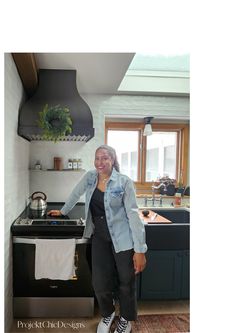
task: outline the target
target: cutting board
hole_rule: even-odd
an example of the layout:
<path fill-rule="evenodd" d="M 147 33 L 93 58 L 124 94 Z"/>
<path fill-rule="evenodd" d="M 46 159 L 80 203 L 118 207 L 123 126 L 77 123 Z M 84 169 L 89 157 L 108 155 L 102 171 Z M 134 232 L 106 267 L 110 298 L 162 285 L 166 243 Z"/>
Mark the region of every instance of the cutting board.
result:
<path fill-rule="evenodd" d="M 159 224 L 157 223 L 163 224 L 161 223 L 171 224 L 172 222 L 164 217 L 158 214 L 156 215 L 157 214 L 153 211 L 151 210 L 147 210 L 149 211 L 149 215 L 146 217 L 145 218 L 143 214 L 142 213 L 143 209 L 139 210 L 139 216 L 145 223 L 150 224 Z"/>

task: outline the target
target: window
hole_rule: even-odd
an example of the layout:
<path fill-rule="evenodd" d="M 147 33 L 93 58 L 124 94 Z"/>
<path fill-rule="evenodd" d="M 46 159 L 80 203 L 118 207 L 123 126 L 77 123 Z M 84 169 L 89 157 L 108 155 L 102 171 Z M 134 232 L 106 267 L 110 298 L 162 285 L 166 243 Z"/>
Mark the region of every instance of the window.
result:
<path fill-rule="evenodd" d="M 144 125 L 141 123 L 126 123 L 106 122 L 106 140 L 107 144 L 115 148 L 120 165 L 120 171 L 128 176 L 135 181 L 138 190 L 149 188 L 149 183 L 163 176 L 168 176 L 178 181 L 182 173 L 183 182 L 186 186 L 187 180 L 188 158 L 188 136 L 189 126 L 186 124 L 152 124 L 153 134 L 147 137 L 143 136 L 143 131 Z"/>
<path fill-rule="evenodd" d="M 138 131 L 131 131 L 125 130 L 127 131 L 117 130 L 110 130 L 107 134 L 107 141 L 109 145 L 115 148 L 120 166 L 120 172 L 129 176 L 132 180 L 137 181 L 138 179 L 138 155 L 139 151 L 138 146 L 138 141 L 139 135 Z"/>
<path fill-rule="evenodd" d="M 157 179 L 161 177 L 168 176 L 175 179 L 177 178 L 176 174 L 177 144 L 177 132 L 161 132 L 155 131 L 151 136 L 147 136 L 146 151 L 146 178 L 145 176 L 146 181 L 152 181 Z"/>

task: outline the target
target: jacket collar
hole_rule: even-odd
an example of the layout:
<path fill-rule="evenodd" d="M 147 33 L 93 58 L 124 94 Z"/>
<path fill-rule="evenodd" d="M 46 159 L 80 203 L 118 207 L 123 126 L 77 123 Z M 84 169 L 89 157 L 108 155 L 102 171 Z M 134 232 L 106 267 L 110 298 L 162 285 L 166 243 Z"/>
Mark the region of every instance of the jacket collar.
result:
<path fill-rule="evenodd" d="M 113 168 L 110 178 L 112 180 L 116 180 L 118 175 L 118 173 L 114 167 Z"/>

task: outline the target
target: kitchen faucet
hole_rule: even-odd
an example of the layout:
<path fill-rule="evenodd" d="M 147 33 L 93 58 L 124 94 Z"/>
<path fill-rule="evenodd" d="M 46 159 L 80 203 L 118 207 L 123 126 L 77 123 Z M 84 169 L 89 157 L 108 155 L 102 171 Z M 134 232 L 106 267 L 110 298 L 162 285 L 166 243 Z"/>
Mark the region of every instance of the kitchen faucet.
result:
<path fill-rule="evenodd" d="M 152 190 L 152 194 L 153 192 L 154 194 L 155 190 L 160 189 L 163 185 L 165 193 L 167 191 L 167 187 L 165 183 L 161 183 L 157 186 L 153 185 L 151 186 Z"/>
<path fill-rule="evenodd" d="M 159 206 L 162 207 L 162 195 L 161 195 L 157 197 L 155 195 L 155 190 L 159 190 L 160 188 L 164 186 L 164 192 L 168 191 L 167 190 L 166 184 L 162 183 L 161 183 L 157 186 L 153 185 L 151 186 L 152 190 L 152 198 L 149 198 L 145 197 L 144 200 L 144 204 L 146 208 L 148 204 L 148 201 L 152 201 L 152 206 L 154 206 L 155 202 L 159 201 Z"/>
<path fill-rule="evenodd" d="M 160 189 L 163 185 L 164 187 L 164 191 L 166 191 L 166 185 L 163 183 L 161 183 L 157 186 L 153 185 L 151 186 L 152 190 L 152 198 L 149 198 L 145 197 L 145 204 L 146 208 L 147 206 L 148 201 L 152 201 L 152 206 L 154 206 L 155 202 L 159 201 L 159 206 L 162 206 L 162 195 L 161 195 L 157 197 L 155 195 L 155 190 Z"/>

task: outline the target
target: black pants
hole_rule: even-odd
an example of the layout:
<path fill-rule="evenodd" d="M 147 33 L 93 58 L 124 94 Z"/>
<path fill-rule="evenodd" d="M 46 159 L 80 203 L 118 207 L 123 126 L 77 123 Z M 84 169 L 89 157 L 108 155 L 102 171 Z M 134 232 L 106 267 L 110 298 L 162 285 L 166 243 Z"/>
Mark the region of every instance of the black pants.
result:
<path fill-rule="evenodd" d="M 105 240 L 99 235 L 95 233 L 92 239 L 92 280 L 94 289 L 102 316 L 105 317 L 109 316 L 115 309 L 113 304 L 113 300 L 117 294 L 120 308 L 120 315 L 127 320 L 136 320 L 137 316 L 137 307 L 135 275 L 134 271 L 133 258 L 134 253 L 133 249 L 116 253 L 115 252 L 112 242 Z"/>

